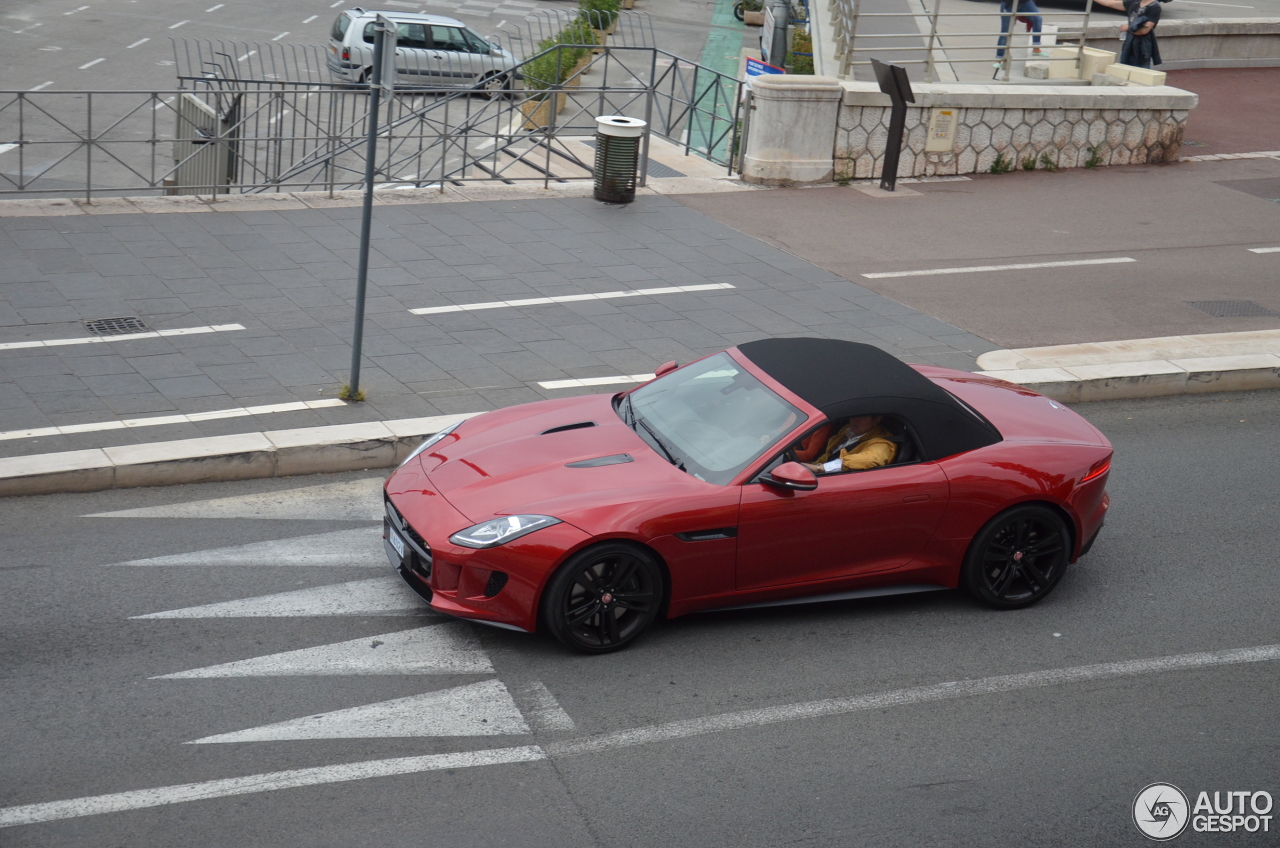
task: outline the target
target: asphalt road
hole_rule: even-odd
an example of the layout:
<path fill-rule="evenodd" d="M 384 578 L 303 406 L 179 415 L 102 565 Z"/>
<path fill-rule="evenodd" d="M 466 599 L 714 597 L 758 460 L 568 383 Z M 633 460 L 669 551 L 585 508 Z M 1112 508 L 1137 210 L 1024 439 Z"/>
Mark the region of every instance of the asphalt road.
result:
<path fill-rule="evenodd" d="M 413 846 L 1141 845 L 1129 808 L 1144 785 L 1167 780 L 1186 792 L 1260 790 L 1280 795 L 1274 701 L 1280 666 L 1224 653 L 1184 659 L 1185 669 L 1145 663 L 1097 668 L 1098 664 L 1278 645 L 1279 529 L 1274 518 L 1280 450 L 1280 392 L 1092 404 L 1078 408 L 1116 444 L 1111 516 L 1101 539 L 1046 602 L 1030 610 L 995 614 L 951 593 L 691 617 L 662 624 L 632 649 L 605 657 L 572 656 L 549 640 L 425 616 L 389 576 L 376 538 L 377 478 L 359 474 L 7 500 L 0 511 L 7 554 L 0 563 L 0 710 L 0 846 L 132 845 Z M 1275 834 L 1216 836 L 1186 832 L 1177 845 L 1275 845 Z M 325 766 L 286 779 L 338 781 L 273 791 L 251 776 Z M 378 768 L 408 768 L 411 775 L 368 777 Z M 103 800 L 104 795 L 156 788 L 156 792 Z"/>

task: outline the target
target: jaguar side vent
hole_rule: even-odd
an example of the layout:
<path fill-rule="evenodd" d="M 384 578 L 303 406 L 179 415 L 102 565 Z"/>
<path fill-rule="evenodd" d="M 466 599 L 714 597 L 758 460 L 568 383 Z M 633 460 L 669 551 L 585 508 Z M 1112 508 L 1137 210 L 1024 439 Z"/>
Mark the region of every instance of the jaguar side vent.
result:
<path fill-rule="evenodd" d="M 491 598 L 495 596 L 505 587 L 508 580 L 508 573 L 500 571 L 492 571 L 484 588 L 484 597 Z"/>
<path fill-rule="evenodd" d="M 596 426 L 596 422 L 591 421 L 570 424 L 554 427 L 542 432 L 540 435 L 546 435 L 556 433 L 588 428 Z"/>

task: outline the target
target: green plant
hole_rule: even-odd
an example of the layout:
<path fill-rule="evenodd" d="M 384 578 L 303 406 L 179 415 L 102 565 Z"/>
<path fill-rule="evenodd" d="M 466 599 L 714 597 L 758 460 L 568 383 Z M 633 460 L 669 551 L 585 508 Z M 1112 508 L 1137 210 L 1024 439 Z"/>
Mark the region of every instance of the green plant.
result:
<path fill-rule="evenodd" d="M 1057 169 L 1057 165 L 1047 151 L 1042 151 L 1039 157 L 1039 163 L 1044 169 L 1050 172 L 1055 172 Z"/>
<path fill-rule="evenodd" d="M 567 48 L 559 45 L 555 39 L 545 39 L 537 44 L 538 53 L 521 66 L 520 71 L 523 77 L 523 87 L 533 93 L 528 95 L 529 99 L 538 100 L 546 99 L 551 95 L 547 90 L 564 82 L 576 62 L 573 48 Z"/>
<path fill-rule="evenodd" d="M 597 46 L 600 42 L 595 30 L 586 19 L 579 17 L 569 24 L 556 38 L 556 42 L 562 45 L 571 45 L 579 48 L 574 58 L 575 62 L 588 52 L 588 48 Z"/>
<path fill-rule="evenodd" d="M 851 185 L 851 182 L 848 176 L 842 176 L 837 180 L 837 184 L 843 187 L 847 187 Z"/>
<path fill-rule="evenodd" d="M 764 7 L 764 3 L 763 0 L 742 0 L 743 10 L 754 12 L 762 11 Z"/>
<path fill-rule="evenodd" d="M 604 31 L 610 28 L 617 18 L 621 8 L 621 0 L 579 0 L 580 17 L 587 21 L 593 29 Z"/>
<path fill-rule="evenodd" d="M 366 398 L 365 394 L 362 390 L 357 392 L 353 395 L 348 384 L 343 384 L 340 389 L 337 396 L 342 400 L 350 402 L 364 402 Z"/>
<path fill-rule="evenodd" d="M 1000 152 L 990 166 L 990 173 L 995 174 L 1002 174 L 1007 173 L 1014 168 L 1014 162 L 1010 159 L 1002 152 Z"/>
<path fill-rule="evenodd" d="M 1097 167 L 1103 164 L 1104 160 L 1098 146 L 1092 146 L 1087 149 L 1090 155 L 1084 163 L 1084 167 L 1092 169 Z"/>
<path fill-rule="evenodd" d="M 1035 154 L 1033 153 L 1022 159 L 1021 166 L 1024 171 L 1032 171 L 1036 169 L 1037 160 Z"/>
<path fill-rule="evenodd" d="M 812 39 L 810 33 L 798 27 L 793 30 L 791 48 L 787 57 L 786 63 L 791 73 L 797 74 L 810 75 L 814 74 L 814 66 L 812 52 Z"/>

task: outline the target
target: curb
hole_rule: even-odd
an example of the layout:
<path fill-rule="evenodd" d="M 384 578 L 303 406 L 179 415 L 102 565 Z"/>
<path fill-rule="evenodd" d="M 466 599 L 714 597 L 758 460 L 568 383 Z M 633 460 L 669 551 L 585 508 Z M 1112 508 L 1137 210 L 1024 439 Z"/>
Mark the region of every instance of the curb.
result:
<path fill-rule="evenodd" d="M 453 423 L 483 414 L 478 412 L 421 418 L 274 431 L 5 458 L 0 458 L 0 496 L 23 496 L 224 481 L 387 468 L 399 465 L 424 438 Z M 1032 368 L 979 371 L 977 375 L 1020 385 L 1064 403 L 1073 403 L 1280 388 L 1280 355 L 1262 354 L 1249 356 L 1207 357 L 1200 360 L 1151 361 L 1059 368 Z M 983 356 L 1011 354 L 1015 351 L 996 351 Z"/>
<path fill-rule="evenodd" d="M 0 458 L 0 496 L 30 495 L 99 491 L 111 489 L 276 477 L 393 467 L 404 460 L 424 438 L 454 423 L 481 413 L 470 413 L 432 417 L 272 431 L 5 458 Z"/>

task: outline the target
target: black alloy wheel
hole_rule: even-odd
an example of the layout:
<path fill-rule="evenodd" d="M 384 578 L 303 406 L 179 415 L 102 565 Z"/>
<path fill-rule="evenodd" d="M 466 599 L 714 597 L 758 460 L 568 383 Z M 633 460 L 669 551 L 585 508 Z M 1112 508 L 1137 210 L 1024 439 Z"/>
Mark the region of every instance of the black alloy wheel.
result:
<path fill-rule="evenodd" d="M 1028 505 L 1011 509 L 991 520 L 975 538 L 966 556 L 962 578 L 963 584 L 970 594 L 988 605 L 1002 609 L 1025 607 L 1044 598 L 1060 580 L 1070 560 L 1071 535 L 1065 523 L 1057 513 L 1044 506 Z"/>
<path fill-rule="evenodd" d="M 543 619 L 548 629 L 566 646 L 585 653 L 605 653 L 620 649 L 636 639 L 655 619 L 663 599 L 663 572 L 654 557 L 639 547 L 617 542 L 602 544 L 582 551 L 563 565 L 550 580 L 544 592 L 542 607 Z"/>

